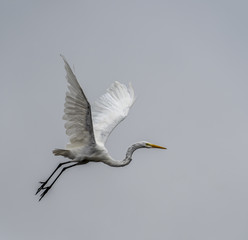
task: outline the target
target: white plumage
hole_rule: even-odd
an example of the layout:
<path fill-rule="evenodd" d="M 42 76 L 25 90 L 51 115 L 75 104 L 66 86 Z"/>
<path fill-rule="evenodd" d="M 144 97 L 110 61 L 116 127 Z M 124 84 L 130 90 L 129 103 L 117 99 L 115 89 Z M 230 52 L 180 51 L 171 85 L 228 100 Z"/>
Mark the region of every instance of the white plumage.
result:
<path fill-rule="evenodd" d="M 166 149 L 166 148 L 143 141 L 133 144 L 128 148 L 125 159 L 121 161 L 117 161 L 112 158 L 105 147 L 105 143 L 110 134 L 117 125 L 127 116 L 129 111 L 135 100 L 134 92 L 130 83 L 128 87 L 127 86 L 118 82 L 114 82 L 110 87 L 105 94 L 100 97 L 95 103 L 93 113 L 91 113 L 91 107 L 75 76 L 65 58 L 62 56 L 65 64 L 66 76 L 68 83 L 68 91 L 66 94 L 63 119 L 67 122 L 65 124 L 66 132 L 70 140 L 65 149 L 56 149 L 53 151 L 54 155 L 61 155 L 72 160 L 61 163 L 58 166 L 46 181 L 42 182 L 36 193 L 43 191 L 39 200 L 41 200 L 64 171 L 69 168 L 78 165 L 82 165 L 91 162 L 101 162 L 113 167 L 122 167 L 127 165 L 131 162 L 133 152 L 140 148 L 157 148 Z M 63 168 L 53 182 L 48 187 L 47 184 L 51 178 L 62 165 L 74 163 L 73 164 Z"/>
<path fill-rule="evenodd" d="M 90 144 L 94 144 L 95 142 L 93 131 L 91 115 L 90 105 L 81 88 L 76 78 L 69 65 L 63 56 L 62 57 L 65 63 L 66 77 L 68 84 L 68 90 L 69 90 L 66 94 L 65 102 L 64 107 L 64 113 L 63 119 L 66 120 L 65 126 L 66 130 L 66 134 L 70 137 L 70 142 L 71 143 L 67 144 L 67 149 L 71 149 L 77 147 Z"/>
<path fill-rule="evenodd" d="M 69 65 L 63 56 L 65 67 L 67 73 L 66 78 L 68 82 L 68 87 L 69 91 L 66 93 L 65 106 L 64 112 L 65 112 L 63 119 L 66 120 L 65 126 L 66 132 L 70 139 L 70 143 L 65 147 L 68 149 L 72 149 L 96 142 L 100 145 L 104 145 L 108 137 L 114 128 L 123 120 L 124 120 L 135 100 L 134 92 L 130 83 L 128 87 L 116 81 L 108 88 L 106 93 L 99 98 L 95 103 L 91 120 L 91 116 L 90 105 Z M 93 120 L 93 126 L 91 125 Z"/>
<path fill-rule="evenodd" d="M 105 94 L 100 97 L 95 103 L 93 111 L 93 122 L 95 138 L 98 144 L 102 144 L 104 145 L 108 137 L 112 131 L 119 123 L 125 119 L 128 114 L 129 110 L 133 104 L 135 100 L 134 92 L 130 83 L 128 88 L 123 84 L 116 81 L 110 87 Z"/>

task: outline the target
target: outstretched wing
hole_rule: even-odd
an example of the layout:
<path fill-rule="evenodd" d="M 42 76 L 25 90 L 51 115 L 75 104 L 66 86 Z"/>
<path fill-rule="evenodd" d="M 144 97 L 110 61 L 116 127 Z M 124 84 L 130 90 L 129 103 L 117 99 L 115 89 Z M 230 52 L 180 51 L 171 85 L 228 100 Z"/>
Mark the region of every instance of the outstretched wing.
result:
<path fill-rule="evenodd" d="M 119 123 L 125 119 L 129 111 L 135 100 L 134 92 L 130 83 L 128 88 L 127 86 L 118 82 L 114 82 L 110 87 L 105 94 L 100 97 L 95 103 L 93 113 L 93 120 L 94 132 L 96 140 L 99 143 L 105 144 L 108 137 L 112 131 Z"/>
<path fill-rule="evenodd" d="M 63 119 L 66 120 L 65 126 L 66 130 L 66 134 L 70 137 L 70 143 L 66 144 L 68 149 L 78 147 L 84 145 L 95 145 L 95 139 L 94 135 L 93 128 L 91 113 L 91 108 L 89 103 L 75 76 L 65 58 L 61 55 L 64 61 L 65 65 L 66 74 L 66 78 L 68 82 L 68 90 L 69 90 L 66 94 L 65 102 L 64 107 L 64 113 Z"/>

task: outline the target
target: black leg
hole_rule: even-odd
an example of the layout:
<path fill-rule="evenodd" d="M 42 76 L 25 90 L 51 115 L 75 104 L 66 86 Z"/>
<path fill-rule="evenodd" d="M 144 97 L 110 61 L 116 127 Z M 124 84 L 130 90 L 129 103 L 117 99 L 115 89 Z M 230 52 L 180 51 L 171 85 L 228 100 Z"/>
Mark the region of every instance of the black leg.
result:
<path fill-rule="evenodd" d="M 39 182 L 42 184 L 38 189 L 36 193 L 37 195 L 43 188 L 44 190 L 44 187 L 55 173 L 61 166 L 65 164 L 72 163 L 72 161 L 68 161 L 66 162 L 60 163 L 57 167 L 49 177 L 46 181 L 42 182 Z"/>
<path fill-rule="evenodd" d="M 53 185 L 65 170 L 69 168 L 73 167 L 77 165 L 81 165 L 83 163 L 76 163 L 76 164 L 69 166 L 63 168 L 59 174 L 51 184 L 50 186 L 46 187 L 43 188 L 44 191 L 41 195 L 39 201 L 42 199 L 51 188 Z"/>

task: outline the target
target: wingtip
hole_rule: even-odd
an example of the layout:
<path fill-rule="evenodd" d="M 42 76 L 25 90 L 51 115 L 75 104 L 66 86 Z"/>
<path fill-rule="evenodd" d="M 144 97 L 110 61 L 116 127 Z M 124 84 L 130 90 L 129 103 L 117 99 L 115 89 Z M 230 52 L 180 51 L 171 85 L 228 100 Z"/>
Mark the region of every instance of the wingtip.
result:
<path fill-rule="evenodd" d="M 67 62 L 63 54 L 60 54 L 61 58 L 65 61 L 63 62 Z"/>
<path fill-rule="evenodd" d="M 131 81 L 130 81 L 128 86 L 129 92 L 133 100 L 134 103 L 136 100 L 136 98 L 133 86 L 132 85 Z"/>
<path fill-rule="evenodd" d="M 71 68 L 64 55 L 62 54 L 59 55 L 62 57 L 62 58 L 64 62 L 64 66 L 67 72 L 70 70 L 73 74 L 73 72 Z"/>
<path fill-rule="evenodd" d="M 131 91 L 134 91 L 131 80 L 128 85 L 129 89 L 131 89 Z"/>

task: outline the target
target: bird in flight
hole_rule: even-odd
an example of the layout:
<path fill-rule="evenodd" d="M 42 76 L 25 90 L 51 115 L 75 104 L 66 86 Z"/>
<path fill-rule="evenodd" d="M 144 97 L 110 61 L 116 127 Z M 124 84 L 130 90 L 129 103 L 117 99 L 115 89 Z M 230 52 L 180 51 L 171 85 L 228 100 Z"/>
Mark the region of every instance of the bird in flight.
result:
<path fill-rule="evenodd" d="M 140 148 L 155 148 L 166 149 L 166 148 L 143 141 L 135 143 L 129 147 L 126 153 L 125 159 L 121 161 L 114 160 L 109 154 L 105 147 L 105 143 L 113 130 L 119 123 L 125 119 L 129 111 L 135 100 L 134 92 L 131 85 L 127 86 L 118 82 L 114 82 L 110 87 L 105 94 L 100 97 L 95 103 L 94 111 L 91 111 L 91 107 L 71 68 L 65 58 L 61 55 L 65 63 L 66 77 L 68 84 L 68 90 L 66 94 L 63 119 L 67 122 L 65 124 L 66 132 L 70 140 L 65 149 L 56 149 L 52 151 L 55 156 L 62 156 L 71 160 L 59 164 L 46 181 L 40 182 L 41 186 L 37 190 L 36 195 L 42 190 L 39 201 L 44 197 L 65 170 L 75 166 L 86 164 L 89 162 L 101 162 L 112 167 L 123 167 L 129 164 L 132 160 L 132 155 L 134 151 Z M 48 185 L 49 181 L 52 177 L 62 166 L 64 166 L 52 183 Z"/>

